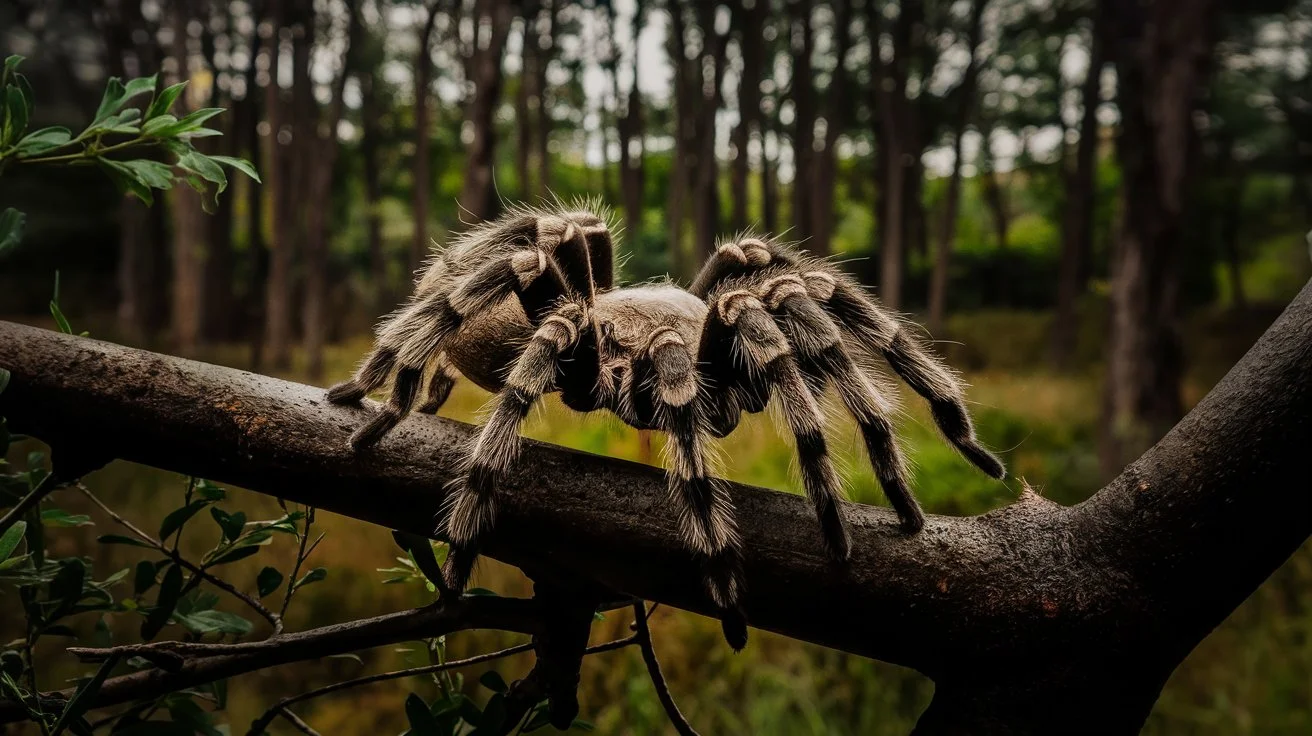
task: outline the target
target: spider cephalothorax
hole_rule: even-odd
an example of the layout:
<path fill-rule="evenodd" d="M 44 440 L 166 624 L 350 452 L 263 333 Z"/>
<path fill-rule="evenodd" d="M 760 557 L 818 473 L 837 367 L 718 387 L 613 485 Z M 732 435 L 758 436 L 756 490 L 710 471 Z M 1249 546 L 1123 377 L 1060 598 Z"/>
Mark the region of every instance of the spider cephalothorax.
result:
<path fill-rule="evenodd" d="M 444 573 L 452 590 L 464 589 L 482 541 L 496 520 L 498 486 L 521 454 L 520 423 L 543 393 L 558 391 L 564 404 L 580 412 L 608 409 L 630 425 L 668 432 L 669 494 L 685 543 L 703 561 L 708 595 L 720 612 L 727 640 L 736 649 L 746 644 L 741 544 L 729 495 L 709 467 L 709 441 L 734 431 L 743 412 L 761 412 L 774 396 L 795 439 L 802 479 L 820 521 L 828 553 L 838 560 L 847 560 L 851 546 L 840 503 L 840 480 L 828 455 L 819 398 L 829 385 L 857 422 L 878 480 L 909 533 L 923 527 L 923 513 L 907 486 L 907 470 L 893 432 L 892 410 L 866 366 L 880 357 L 928 403 L 946 439 L 988 475 L 1003 477 L 1003 465 L 976 441 L 959 381 L 897 318 L 884 310 L 854 281 L 831 265 L 771 239 L 746 236 L 720 246 L 688 290 L 666 283 L 614 288 L 613 245 L 604 220 L 592 212 L 517 209 L 499 220 L 474 227 L 432 261 L 419 278 L 414 296 L 379 327 L 375 347 L 351 379 L 329 390 L 330 401 L 351 404 L 391 380 L 393 388 L 384 409 L 350 438 L 354 448 L 377 442 L 410 411 L 428 374 L 423 412 L 435 413 L 449 394 L 458 372 L 496 394 L 494 409 L 470 449 L 465 476 L 451 488 L 444 524 L 450 550 Z"/>

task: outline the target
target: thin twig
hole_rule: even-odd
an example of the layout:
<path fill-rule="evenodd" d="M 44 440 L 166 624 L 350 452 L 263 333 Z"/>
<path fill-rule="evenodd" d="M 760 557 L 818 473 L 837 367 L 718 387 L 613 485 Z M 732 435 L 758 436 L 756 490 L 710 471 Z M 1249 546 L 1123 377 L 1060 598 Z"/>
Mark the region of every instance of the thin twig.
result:
<path fill-rule="evenodd" d="M 285 616 L 295 591 L 296 580 L 303 562 L 308 556 L 306 545 L 314 518 L 314 507 L 306 507 L 305 526 L 304 530 L 300 535 L 297 557 L 294 567 L 288 579 L 288 585 L 279 615 L 280 619 Z M 317 540 L 314 546 L 319 545 Z M 314 551 L 312 546 L 309 551 Z"/>
<path fill-rule="evenodd" d="M 280 708 L 278 712 L 296 728 L 308 736 L 322 736 L 306 722 L 294 713 L 284 708 Z"/>
<path fill-rule="evenodd" d="M 283 699 L 269 709 L 252 723 L 247 736 L 257 736 L 282 711 L 295 704 L 343 690 L 385 681 L 441 672 L 495 660 L 532 650 L 534 645 L 530 642 L 492 652 L 452 661 L 365 676 L 335 683 Z M 592 646 L 585 650 L 584 655 L 604 653 L 629 646 L 638 643 L 638 637 L 634 635 Z"/>
<path fill-rule="evenodd" d="M 57 480 L 56 473 L 52 472 L 44 476 L 40 482 L 0 519 L 0 535 L 6 531 L 49 494 L 67 484 L 67 482 Z"/>
<path fill-rule="evenodd" d="M 681 713 L 669 690 L 654 650 L 648 620 L 648 613 L 643 602 L 639 601 L 634 604 L 637 643 L 639 646 L 650 677 L 660 702 L 676 731 L 681 736 L 698 736 L 697 732 Z"/>
<path fill-rule="evenodd" d="M 77 487 L 95 504 L 116 522 L 131 532 L 140 539 L 172 559 L 174 563 L 186 569 L 199 578 L 203 579 L 239 599 L 264 618 L 273 626 L 272 636 L 279 636 L 283 631 L 282 617 L 266 607 L 256 599 L 241 591 L 231 584 L 182 557 L 176 550 L 169 550 L 166 545 L 139 528 L 121 516 L 92 493 L 85 485 L 78 483 Z"/>

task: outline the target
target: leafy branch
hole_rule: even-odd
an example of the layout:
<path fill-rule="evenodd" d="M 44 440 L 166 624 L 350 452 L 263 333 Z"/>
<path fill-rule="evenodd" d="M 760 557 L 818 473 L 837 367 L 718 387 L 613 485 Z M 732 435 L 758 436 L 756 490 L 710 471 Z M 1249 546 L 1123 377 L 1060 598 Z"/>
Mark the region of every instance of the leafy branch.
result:
<path fill-rule="evenodd" d="M 78 134 L 60 125 L 28 131 L 36 102 L 30 83 L 18 69 L 25 57 L 13 55 L 6 58 L 0 76 L 0 174 L 9 166 L 50 164 L 98 166 L 125 195 L 135 196 L 147 204 L 153 204 L 155 190 L 166 191 L 180 180 L 200 193 L 205 211 L 213 211 L 213 198 L 224 191 L 229 184 L 224 166 L 238 170 L 255 181 L 261 181 L 253 164 L 241 158 L 201 153 L 194 145 L 194 140 L 223 134 L 204 125 L 224 108 L 201 108 L 178 117 L 170 112 L 187 86 L 186 80 L 159 90 L 157 75 L 127 80 L 110 79 L 92 121 Z M 0 254 L 20 243 L 26 216 L 12 207 L 0 212 Z M 171 164 L 144 156 L 150 152 L 171 156 Z"/>

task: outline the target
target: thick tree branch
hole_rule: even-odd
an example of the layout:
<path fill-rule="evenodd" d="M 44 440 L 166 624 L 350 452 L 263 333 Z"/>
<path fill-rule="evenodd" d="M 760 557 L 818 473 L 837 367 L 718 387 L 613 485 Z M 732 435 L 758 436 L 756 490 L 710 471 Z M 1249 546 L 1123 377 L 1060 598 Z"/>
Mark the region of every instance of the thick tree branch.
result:
<path fill-rule="evenodd" d="M 747 549 L 747 613 L 752 624 L 790 636 L 916 668 L 937 681 L 936 697 L 919 726 L 922 733 L 1068 733 L 1077 712 L 1077 730 L 1105 733 L 1137 731 L 1168 675 L 1190 650 L 1303 542 L 1312 530 L 1312 486 L 1301 460 L 1312 438 L 1312 290 L 1310 284 L 1243 359 L 1166 438 L 1085 503 L 1066 509 L 1028 492 L 1012 506 L 975 518 L 931 517 L 922 533 L 907 537 L 886 509 L 848 504 L 855 554 L 846 567 L 829 563 L 804 498 L 736 485 L 732 488 Z M 0 404 L 13 429 L 50 441 L 81 440 L 120 458 L 231 483 L 412 533 L 432 534 L 445 483 L 455 475 L 469 426 L 444 419 L 412 417 L 375 449 L 358 455 L 345 451 L 346 439 L 371 410 L 331 407 L 317 388 L 27 327 L 0 323 L 0 365 L 14 374 Z M 630 595 L 708 613 L 695 563 L 681 545 L 658 470 L 533 443 L 506 489 L 507 502 L 489 554 L 512 564 L 551 564 Z"/>

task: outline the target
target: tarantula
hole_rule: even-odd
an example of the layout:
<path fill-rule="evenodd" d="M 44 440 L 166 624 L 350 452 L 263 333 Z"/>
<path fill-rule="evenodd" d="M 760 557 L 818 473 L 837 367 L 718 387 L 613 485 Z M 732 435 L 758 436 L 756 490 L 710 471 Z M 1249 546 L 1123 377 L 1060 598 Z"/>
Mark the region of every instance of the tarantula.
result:
<path fill-rule="evenodd" d="M 450 393 L 458 372 L 496 395 L 494 408 L 470 449 L 463 476 L 450 488 L 444 522 L 450 549 L 443 575 L 452 590 L 463 591 L 484 538 L 496 521 L 498 487 L 521 453 L 520 423 L 544 393 L 557 391 L 565 405 L 581 413 L 608 409 L 632 427 L 666 431 L 669 493 L 683 539 L 704 565 L 706 591 L 719 612 L 727 642 L 737 650 L 746 645 L 741 542 L 728 489 L 710 473 L 709 440 L 732 433 L 743 412 L 761 412 L 775 395 L 795 440 L 803 484 L 818 516 L 828 554 L 840 562 L 850 556 L 850 540 L 840 505 L 840 481 L 827 451 L 819 398 L 829 384 L 858 424 L 878 480 L 908 533 L 923 527 L 923 511 L 908 488 L 906 463 L 894 437 L 890 407 L 863 366 L 877 354 L 928 403 L 944 437 L 987 475 L 1004 477 L 1003 464 L 976 440 L 959 381 L 904 326 L 839 269 L 773 239 L 749 236 L 720 245 L 688 290 L 667 282 L 615 288 L 614 246 L 604 219 L 587 210 L 538 210 L 520 207 L 498 220 L 474 226 L 433 259 L 418 279 L 414 295 L 378 327 L 375 346 L 351 379 L 329 389 L 329 401 L 352 404 L 392 379 L 391 395 L 382 410 L 350 437 L 353 449 L 376 443 L 412 409 L 427 372 L 427 391 L 420 412 L 436 413 Z"/>

